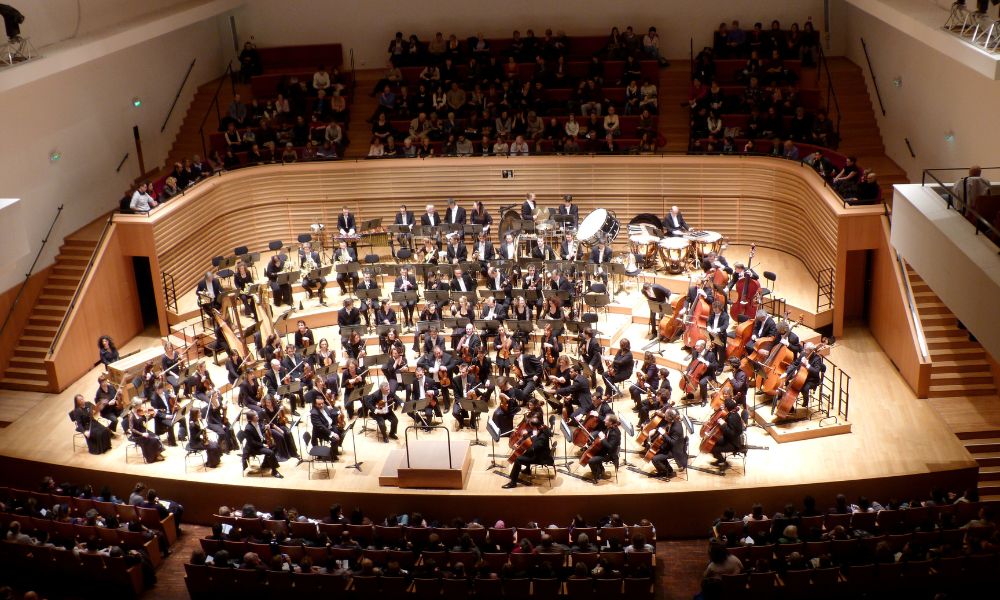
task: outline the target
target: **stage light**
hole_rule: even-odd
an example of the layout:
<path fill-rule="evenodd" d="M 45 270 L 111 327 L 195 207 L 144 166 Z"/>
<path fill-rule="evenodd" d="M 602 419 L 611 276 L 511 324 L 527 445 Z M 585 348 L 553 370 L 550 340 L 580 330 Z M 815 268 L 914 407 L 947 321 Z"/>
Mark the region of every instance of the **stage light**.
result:
<path fill-rule="evenodd" d="M 132 98 L 132 103 L 133 107 L 137 108 L 141 107 L 142 103 L 141 99 L 137 96 Z"/>
<path fill-rule="evenodd" d="M 49 157 L 50 163 L 55 163 L 61 159 L 61 153 L 57 148 L 49 153 Z"/>
<path fill-rule="evenodd" d="M 892 84 L 897 88 L 901 88 L 903 84 L 903 81 L 901 77 L 898 76 L 892 80 Z"/>

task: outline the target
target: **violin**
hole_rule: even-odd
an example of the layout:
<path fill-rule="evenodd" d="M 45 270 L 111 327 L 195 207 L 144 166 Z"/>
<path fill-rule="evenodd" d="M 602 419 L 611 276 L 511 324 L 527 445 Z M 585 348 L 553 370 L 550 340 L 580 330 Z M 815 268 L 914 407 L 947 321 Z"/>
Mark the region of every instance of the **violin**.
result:
<path fill-rule="evenodd" d="M 446 387 L 450 387 L 452 382 L 448 374 L 447 369 L 443 367 L 437 370 L 438 381 L 441 386 Z"/>
<path fill-rule="evenodd" d="M 752 320 L 757 311 L 761 298 L 761 287 L 759 281 L 749 276 L 750 266 L 755 254 L 755 244 L 752 244 L 743 277 L 732 289 L 730 293 L 732 304 L 730 314 L 735 321 L 746 320 Z"/>

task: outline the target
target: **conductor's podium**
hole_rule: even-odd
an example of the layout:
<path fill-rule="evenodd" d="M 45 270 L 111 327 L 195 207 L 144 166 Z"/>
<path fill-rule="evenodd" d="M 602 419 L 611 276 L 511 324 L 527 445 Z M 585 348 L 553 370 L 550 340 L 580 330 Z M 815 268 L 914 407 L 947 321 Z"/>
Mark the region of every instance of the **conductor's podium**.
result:
<path fill-rule="evenodd" d="M 441 489 L 464 489 L 471 470 L 471 457 L 470 442 L 465 440 L 431 440 L 407 439 L 405 448 L 392 450 L 386 459 L 379 477 L 379 485 L 385 487 Z"/>

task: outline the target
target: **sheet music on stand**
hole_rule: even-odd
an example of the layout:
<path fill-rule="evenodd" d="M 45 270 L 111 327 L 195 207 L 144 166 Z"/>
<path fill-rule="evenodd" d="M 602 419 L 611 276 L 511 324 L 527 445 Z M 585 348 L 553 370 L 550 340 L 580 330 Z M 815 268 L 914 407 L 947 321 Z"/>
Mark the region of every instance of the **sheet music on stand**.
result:
<path fill-rule="evenodd" d="M 463 328 L 470 323 L 470 319 L 463 317 L 447 317 L 442 320 L 442 322 L 445 328 L 452 329 Z"/>
<path fill-rule="evenodd" d="M 486 331 L 491 335 L 495 335 L 498 331 L 502 321 L 496 320 L 474 320 L 473 323 L 477 330 L 481 332 Z"/>
<path fill-rule="evenodd" d="M 360 263 L 355 261 L 344 263 L 335 263 L 335 269 L 338 274 L 348 274 L 357 273 L 360 269 Z"/>
<path fill-rule="evenodd" d="M 356 325 L 345 325 L 339 326 L 339 332 L 341 336 L 342 340 L 350 336 L 352 333 L 357 332 L 362 336 L 367 330 L 367 326 L 363 324 L 358 324 Z"/>
<path fill-rule="evenodd" d="M 467 291 L 452 291 L 450 296 L 450 300 L 455 302 L 459 302 L 461 297 L 466 297 L 470 305 L 474 306 L 478 301 L 477 294 L 475 288 Z"/>
<path fill-rule="evenodd" d="M 564 328 L 564 321 L 560 319 L 536 319 L 536 326 L 542 329 L 547 325 L 552 325 L 554 335 L 558 336 L 562 335 L 562 331 Z"/>
<path fill-rule="evenodd" d="M 450 291 L 442 290 L 425 290 L 424 295 L 424 299 L 428 302 L 433 302 L 440 305 L 450 302 Z"/>
<path fill-rule="evenodd" d="M 401 305 L 404 302 L 410 302 L 414 303 L 418 302 L 418 293 L 414 290 L 406 290 L 408 291 L 396 292 L 391 292 L 392 300 Z"/>

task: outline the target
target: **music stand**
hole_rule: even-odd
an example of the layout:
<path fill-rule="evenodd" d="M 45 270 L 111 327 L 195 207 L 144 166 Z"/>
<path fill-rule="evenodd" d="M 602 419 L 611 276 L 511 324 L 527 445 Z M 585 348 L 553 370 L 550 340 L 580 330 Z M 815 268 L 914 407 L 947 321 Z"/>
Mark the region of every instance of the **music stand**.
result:
<path fill-rule="evenodd" d="M 443 319 L 442 320 L 442 329 L 447 328 L 453 330 L 460 328 L 464 328 L 471 321 L 465 317 L 448 317 Z"/>
<path fill-rule="evenodd" d="M 363 383 L 353 389 L 349 394 L 345 394 L 344 401 L 343 399 L 345 411 L 349 404 L 353 409 L 353 403 L 359 400 L 363 402 Z"/>
<path fill-rule="evenodd" d="M 298 271 L 279 272 L 276 276 L 275 281 L 279 286 L 284 285 L 292 285 L 299 282 L 300 276 L 300 272 Z"/>
<path fill-rule="evenodd" d="M 387 358 L 385 354 L 376 354 L 372 355 L 366 355 L 363 362 L 363 367 L 368 368 L 375 366 L 381 367 L 381 365 Z M 380 368 L 380 374 L 376 377 L 382 377 L 381 370 Z"/>
<path fill-rule="evenodd" d="M 544 329 L 545 325 L 552 325 L 553 330 L 553 334 L 557 336 L 557 337 L 561 336 L 564 328 L 564 321 L 560 319 L 552 320 L 554 319 L 537 319 L 536 324 L 540 329 Z"/>
<path fill-rule="evenodd" d="M 588 306 L 598 309 L 605 308 L 611 301 L 609 294 L 605 293 L 595 293 L 591 292 L 584 294 L 584 303 Z"/>
<path fill-rule="evenodd" d="M 500 326 L 500 320 L 478 320 L 472 320 L 476 329 L 481 332 L 485 332 L 486 337 L 498 335 L 498 331 Z"/>
<path fill-rule="evenodd" d="M 364 303 L 363 301 L 368 300 L 372 300 L 379 301 L 381 296 L 381 290 L 377 288 L 375 289 L 356 289 L 355 292 L 356 297 Z"/>
<path fill-rule="evenodd" d="M 389 234 L 390 247 L 393 243 L 398 238 L 401 246 L 406 247 L 412 247 L 412 240 L 413 236 L 412 231 L 412 225 L 391 224 L 386 226 L 387 233 Z"/>
<path fill-rule="evenodd" d="M 293 381 L 288 384 L 284 384 L 279 386 L 277 390 L 278 397 L 284 398 L 286 396 L 294 394 L 300 392 L 303 384 L 299 381 Z"/>
<path fill-rule="evenodd" d="M 427 406 L 429 401 L 425 398 L 419 398 L 421 399 L 408 400 L 403 403 L 402 411 L 403 413 L 411 416 L 416 415 L 423 424 L 424 427 L 430 427 L 430 425 L 423 416 L 423 411 Z M 417 431 L 420 428 L 415 428 L 415 437 L 419 438 Z"/>
<path fill-rule="evenodd" d="M 569 320 L 564 322 L 568 330 L 573 334 L 579 335 L 585 331 L 591 329 L 591 325 L 589 323 L 582 321 L 577 321 Z"/>
<path fill-rule="evenodd" d="M 646 302 L 651 314 L 651 320 L 654 313 L 663 316 L 673 313 L 673 308 L 669 301 L 659 302 L 646 297 Z M 663 355 L 664 351 L 663 346 L 663 342 L 658 332 L 658 328 L 656 323 L 651 323 L 652 327 L 655 332 L 654 334 L 655 338 L 653 343 L 647 345 L 642 349 L 645 351 L 655 344 L 657 347 L 657 353 Z"/>
<path fill-rule="evenodd" d="M 444 290 L 424 290 L 424 298 L 426 302 L 433 302 L 439 305 L 450 302 L 450 291 Z"/>
<path fill-rule="evenodd" d="M 490 451 L 491 462 L 485 470 L 490 471 L 496 468 L 503 466 L 495 461 L 496 454 L 495 451 L 495 444 L 499 442 L 502 438 L 503 433 L 498 428 L 496 424 L 490 419 L 488 419 L 486 427 L 491 439 L 491 453 Z"/>
<path fill-rule="evenodd" d="M 627 460 L 627 456 L 628 452 L 627 447 L 627 440 L 635 435 L 635 427 L 625 418 L 620 416 L 619 421 L 626 434 L 623 437 L 622 462 L 621 466 L 627 467 L 631 465 Z"/>
<path fill-rule="evenodd" d="M 534 323 L 529 320 L 520 320 L 508 319 L 503 322 L 512 333 L 512 334 L 523 333 L 527 336 L 530 336 L 534 329 Z"/>
<path fill-rule="evenodd" d="M 479 234 L 482 230 L 482 227 L 480 225 L 473 223 L 466 223 L 463 227 L 464 234 L 473 238 Z"/>
<path fill-rule="evenodd" d="M 493 297 L 496 301 L 502 301 L 506 299 L 506 290 L 501 290 L 479 289 L 478 292 L 481 298 Z"/>
<path fill-rule="evenodd" d="M 345 469 L 355 469 L 361 473 L 363 462 L 357 460 L 356 441 L 356 435 L 354 431 L 354 426 L 357 421 L 357 418 L 353 418 L 345 427 L 346 430 L 350 431 L 352 440 L 352 449 L 355 461 L 353 464 L 345 466 Z"/>
<path fill-rule="evenodd" d="M 464 292 L 460 291 L 452 291 L 450 297 L 451 301 L 458 302 L 461 297 L 466 297 L 469 303 L 474 306 L 478 301 L 476 289 L 472 289 Z"/>
<path fill-rule="evenodd" d="M 560 419 L 559 424 L 563 433 L 564 447 L 564 463 L 565 473 L 567 474 L 574 475 L 569 471 L 570 465 L 568 450 L 568 441 L 573 438 L 573 434 L 569 427 L 569 422 Z"/>
<path fill-rule="evenodd" d="M 487 402 L 481 399 L 463 398 L 458 401 L 461 408 L 470 413 L 470 421 L 476 421 L 476 425 L 473 426 L 475 433 L 475 439 L 469 443 L 472 446 L 486 446 L 485 442 L 478 438 L 478 417 L 473 417 L 474 413 L 487 414 L 489 409 Z"/>
<path fill-rule="evenodd" d="M 356 325 L 345 325 L 339 326 L 339 332 L 341 336 L 342 340 L 348 337 L 355 332 L 359 332 L 359 335 L 366 333 L 366 326 L 362 324 Z"/>
<path fill-rule="evenodd" d="M 625 271 L 625 266 L 623 263 L 612 262 L 606 263 L 608 266 L 607 272 L 613 277 L 618 285 L 617 290 L 613 293 L 616 295 L 622 292 L 622 281 L 626 272 Z"/>

